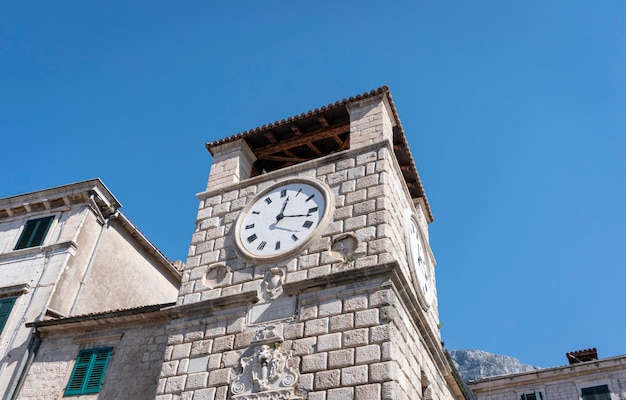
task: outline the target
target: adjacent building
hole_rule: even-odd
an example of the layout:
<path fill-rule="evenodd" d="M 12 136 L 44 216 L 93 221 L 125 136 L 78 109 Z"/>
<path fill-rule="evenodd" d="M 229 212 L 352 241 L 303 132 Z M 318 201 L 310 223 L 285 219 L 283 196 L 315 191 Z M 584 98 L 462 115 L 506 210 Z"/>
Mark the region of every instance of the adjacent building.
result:
<path fill-rule="evenodd" d="M 50 320 L 125 308 L 137 307 L 176 301 L 181 277 L 170 261 L 137 229 L 119 209 L 121 205 L 100 180 L 95 179 L 31 193 L 0 199 L 0 392 L 4 399 L 15 398 L 40 344 L 40 338 L 29 322 Z M 47 387 L 41 387 L 43 392 L 49 391 Z"/>
<path fill-rule="evenodd" d="M 601 359 L 598 359 L 597 349 L 594 348 L 566 353 L 570 365 L 541 369 L 536 371 L 492 377 L 469 382 L 469 386 L 478 400 L 618 400 L 626 398 L 626 355 Z"/>

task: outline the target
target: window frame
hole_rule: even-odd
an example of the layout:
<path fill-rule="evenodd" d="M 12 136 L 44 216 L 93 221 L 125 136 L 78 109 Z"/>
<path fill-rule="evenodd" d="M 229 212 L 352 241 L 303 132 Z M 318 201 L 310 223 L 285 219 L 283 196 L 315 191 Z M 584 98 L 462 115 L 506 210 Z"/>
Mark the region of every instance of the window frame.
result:
<path fill-rule="evenodd" d="M 580 387 L 580 398 L 584 400 L 586 399 L 585 395 L 583 392 L 584 390 L 589 389 L 602 388 L 606 388 L 606 393 L 599 393 L 587 394 L 593 396 L 593 399 L 589 399 L 591 400 L 595 400 L 597 397 L 597 395 L 604 395 L 604 394 L 608 395 L 608 399 L 612 399 L 612 395 L 611 397 L 612 392 L 610 387 L 608 383 L 605 383 L 601 384 L 595 384 L 591 386 L 588 386 Z"/>
<path fill-rule="evenodd" d="M 527 400 L 528 395 L 534 395 L 536 400 L 546 400 L 545 395 L 543 390 L 536 389 L 532 389 L 530 390 L 526 390 L 522 392 L 518 393 L 518 398 L 521 400 Z"/>
<path fill-rule="evenodd" d="M 14 248 L 14 250 L 20 250 L 40 246 L 44 244 L 47 235 L 53 222 L 55 217 L 53 215 L 44 217 L 32 219 L 26 221 Z"/>
<path fill-rule="evenodd" d="M 0 298 L 0 336 L 2 335 L 3 331 L 6 326 L 16 301 L 18 297 L 7 297 L 3 298 Z M 5 311 L 2 311 L 4 305 L 5 307 Z"/>
<path fill-rule="evenodd" d="M 582 390 L 584 389 L 601 386 L 607 386 L 609 393 L 609 399 L 613 399 L 617 398 L 613 396 L 614 391 L 610 380 L 608 379 L 598 379 L 600 380 L 580 381 L 575 382 L 578 398 L 579 400 L 583 400 Z"/>
<path fill-rule="evenodd" d="M 64 397 L 69 396 L 98 393 L 100 392 L 113 351 L 113 347 L 103 347 L 99 348 L 84 349 L 80 351 L 75 361 L 73 369 L 65 389 Z"/>

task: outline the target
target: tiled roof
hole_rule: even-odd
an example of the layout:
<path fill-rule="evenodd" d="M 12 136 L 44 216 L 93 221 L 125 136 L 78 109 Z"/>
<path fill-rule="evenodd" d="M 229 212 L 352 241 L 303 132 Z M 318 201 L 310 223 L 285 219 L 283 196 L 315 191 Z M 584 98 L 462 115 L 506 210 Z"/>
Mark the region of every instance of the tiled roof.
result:
<path fill-rule="evenodd" d="M 64 325 L 69 325 L 78 323 L 82 323 L 90 321 L 96 321 L 108 319 L 117 319 L 127 317 L 132 317 L 159 311 L 167 307 L 175 305 L 177 303 L 165 303 L 161 304 L 142 306 L 132 308 L 112 310 L 78 315 L 69 317 L 65 317 L 39 321 L 31 322 L 26 324 L 27 327 L 33 327 L 37 328 Z"/>
<path fill-rule="evenodd" d="M 585 349 L 566 353 L 566 356 L 570 364 L 574 364 L 589 361 L 598 360 L 597 348 L 591 348 L 589 349 Z"/>
<path fill-rule="evenodd" d="M 393 141 L 394 150 L 412 198 L 423 198 L 430 221 L 434 220 L 433 215 L 414 161 L 408 146 L 407 139 L 390 92 L 388 86 L 382 86 L 377 89 L 339 101 L 278 121 L 251 129 L 220 140 L 205 143 L 207 150 L 214 156 L 213 150 L 216 146 L 242 139 L 248 143 L 253 151 L 268 148 L 274 142 L 290 137 L 292 130 L 299 134 L 302 127 L 314 129 L 313 124 L 318 124 L 317 120 L 322 121 L 321 125 L 328 129 L 335 129 L 338 143 L 345 139 L 338 135 L 347 135 L 349 130 L 349 115 L 347 107 L 350 103 L 378 96 L 382 94 L 387 97 L 396 124 Z M 333 151 L 342 149 L 329 149 Z M 304 156 L 302 153 L 297 156 Z"/>

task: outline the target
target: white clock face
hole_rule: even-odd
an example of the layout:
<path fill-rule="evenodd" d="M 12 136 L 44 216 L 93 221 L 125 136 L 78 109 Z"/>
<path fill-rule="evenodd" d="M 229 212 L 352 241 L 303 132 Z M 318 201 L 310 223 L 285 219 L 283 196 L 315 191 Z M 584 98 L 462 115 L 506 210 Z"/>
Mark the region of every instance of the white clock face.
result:
<path fill-rule="evenodd" d="M 294 179 L 279 184 L 263 192 L 248 206 L 244 209 L 238 220 L 235 233 L 236 243 L 241 254 L 247 258 L 257 261 L 274 261 L 294 254 L 311 241 L 325 225 L 330 211 L 330 196 L 328 191 L 317 181 L 303 179 Z"/>
<path fill-rule="evenodd" d="M 416 219 L 413 214 L 408 214 L 406 220 L 407 252 L 408 250 L 409 263 L 412 269 L 412 273 L 416 280 L 422 295 L 426 307 L 431 305 L 433 298 L 433 285 L 429 266 L 427 262 L 423 244 L 420 235 Z"/>

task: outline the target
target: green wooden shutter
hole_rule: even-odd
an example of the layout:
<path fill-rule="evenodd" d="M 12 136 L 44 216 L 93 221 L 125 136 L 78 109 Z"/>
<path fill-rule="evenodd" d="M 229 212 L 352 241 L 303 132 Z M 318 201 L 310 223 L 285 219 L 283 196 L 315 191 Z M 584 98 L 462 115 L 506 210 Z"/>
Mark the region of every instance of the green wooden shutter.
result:
<path fill-rule="evenodd" d="M 64 395 L 74 395 L 81 394 L 84 381 L 88 374 L 92 356 L 94 354 L 90 351 L 86 351 L 82 350 L 79 354 L 71 376 Z"/>
<path fill-rule="evenodd" d="M 65 396 L 94 393 L 98 393 L 101 387 L 111 354 L 113 348 L 108 348 L 82 350 L 79 354 L 73 371 L 65 391 Z"/>
<path fill-rule="evenodd" d="M 26 248 L 37 246 L 42 244 L 54 218 L 53 216 L 41 218 L 27 221 L 27 222 L 14 249 L 16 250 Z"/>
<path fill-rule="evenodd" d="M 101 387 L 111 354 L 111 348 L 101 349 L 94 353 L 93 361 L 90 373 L 86 380 L 83 393 L 95 393 L 99 392 Z"/>
<path fill-rule="evenodd" d="M 8 319 L 11 312 L 13 306 L 15 302 L 16 298 L 8 298 L 4 299 L 0 299 L 0 333 L 1 334 Z"/>

